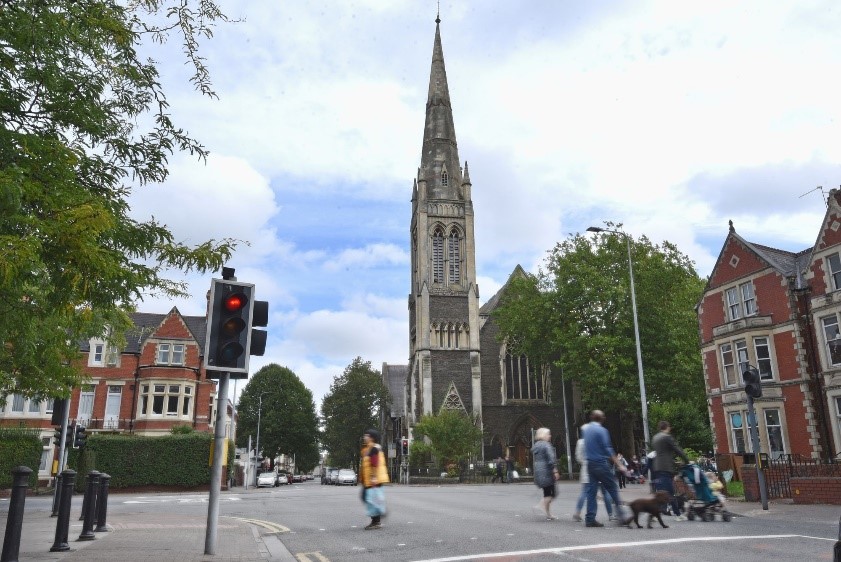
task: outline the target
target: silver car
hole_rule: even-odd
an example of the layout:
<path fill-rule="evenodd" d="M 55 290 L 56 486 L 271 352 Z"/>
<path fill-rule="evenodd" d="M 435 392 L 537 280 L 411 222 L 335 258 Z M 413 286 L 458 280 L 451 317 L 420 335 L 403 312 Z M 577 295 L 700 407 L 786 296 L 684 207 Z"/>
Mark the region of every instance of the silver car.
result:
<path fill-rule="evenodd" d="M 264 472 L 258 475 L 257 480 L 257 487 L 261 487 L 265 486 L 270 487 L 275 487 L 277 482 L 277 476 L 275 472 L 271 471 L 272 472 Z"/>
<path fill-rule="evenodd" d="M 351 469 L 340 469 L 337 476 L 336 481 L 336 485 L 357 485 L 357 476 L 355 472 Z"/>

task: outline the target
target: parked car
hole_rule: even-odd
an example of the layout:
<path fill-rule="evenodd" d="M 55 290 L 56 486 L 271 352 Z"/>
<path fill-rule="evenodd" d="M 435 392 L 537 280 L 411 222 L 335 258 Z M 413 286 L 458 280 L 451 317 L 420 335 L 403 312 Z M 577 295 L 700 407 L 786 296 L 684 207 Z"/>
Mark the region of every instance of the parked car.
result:
<path fill-rule="evenodd" d="M 271 471 L 269 472 L 264 472 L 258 475 L 257 480 L 257 487 L 275 487 L 277 480 L 277 476 L 275 472 Z"/>
<path fill-rule="evenodd" d="M 289 484 L 289 481 L 286 473 L 279 473 L 277 477 L 277 485 L 284 485 Z"/>
<path fill-rule="evenodd" d="M 338 468 L 330 468 L 328 472 L 328 484 L 336 484 L 337 479 L 339 470 Z"/>
<path fill-rule="evenodd" d="M 341 469 L 338 471 L 336 483 L 338 485 L 357 485 L 357 476 L 354 470 L 350 469 Z"/>
<path fill-rule="evenodd" d="M 299 483 L 303 482 L 303 475 L 299 474 L 295 474 L 294 476 L 293 474 L 293 482 L 295 483 Z"/>

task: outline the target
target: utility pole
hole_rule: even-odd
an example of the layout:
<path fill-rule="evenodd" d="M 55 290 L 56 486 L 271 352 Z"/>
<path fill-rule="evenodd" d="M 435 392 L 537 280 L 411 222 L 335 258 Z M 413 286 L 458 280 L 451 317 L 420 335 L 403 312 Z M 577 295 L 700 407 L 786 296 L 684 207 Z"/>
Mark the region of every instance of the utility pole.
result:
<path fill-rule="evenodd" d="M 225 437 L 225 417 L 227 406 L 227 399 L 230 374 L 224 373 L 219 380 L 219 390 L 217 394 L 217 408 L 214 431 L 214 447 L 211 471 L 205 546 L 205 554 L 214 556 L 216 548 L 219 507 L 219 498 L 221 490 L 221 482 Z"/>

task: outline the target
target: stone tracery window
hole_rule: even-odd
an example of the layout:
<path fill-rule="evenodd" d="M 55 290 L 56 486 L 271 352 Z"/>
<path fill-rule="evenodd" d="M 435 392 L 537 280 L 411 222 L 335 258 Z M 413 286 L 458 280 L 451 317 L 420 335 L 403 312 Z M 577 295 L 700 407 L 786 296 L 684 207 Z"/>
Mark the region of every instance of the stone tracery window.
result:
<path fill-rule="evenodd" d="M 448 238 L 448 261 L 449 283 L 456 284 L 460 282 L 460 247 L 461 241 L 458 230 L 453 228 Z"/>
<path fill-rule="evenodd" d="M 433 283 L 444 283 L 444 251 L 443 232 L 440 228 L 436 228 L 432 236 L 432 262 Z"/>
<path fill-rule="evenodd" d="M 505 389 L 506 399 L 513 400 L 546 400 L 546 372 L 537 373 L 525 355 L 514 356 L 506 352 L 504 359 Z"/>

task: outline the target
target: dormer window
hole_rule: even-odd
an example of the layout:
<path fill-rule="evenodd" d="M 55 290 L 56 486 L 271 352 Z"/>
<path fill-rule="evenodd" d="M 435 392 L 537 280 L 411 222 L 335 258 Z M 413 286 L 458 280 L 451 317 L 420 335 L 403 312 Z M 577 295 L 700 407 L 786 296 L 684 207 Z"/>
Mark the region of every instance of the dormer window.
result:
<path fill-rule="evenodd" d="M 157 358 L 156 363 L 162 365 L 183 365 L 184 363 L 185 344 L 163 343 L 159 343 L 157 347 Z"/>
<path fill-rule="evenodd" d="M 441 176 L 441 184 L 444 188 L 448 186 L 448 174 L 446 170 L 443 170 Z"/>

